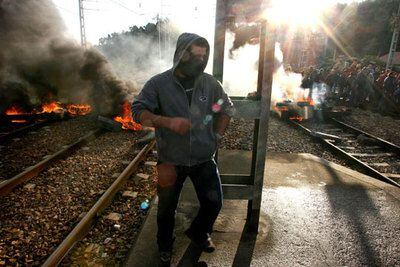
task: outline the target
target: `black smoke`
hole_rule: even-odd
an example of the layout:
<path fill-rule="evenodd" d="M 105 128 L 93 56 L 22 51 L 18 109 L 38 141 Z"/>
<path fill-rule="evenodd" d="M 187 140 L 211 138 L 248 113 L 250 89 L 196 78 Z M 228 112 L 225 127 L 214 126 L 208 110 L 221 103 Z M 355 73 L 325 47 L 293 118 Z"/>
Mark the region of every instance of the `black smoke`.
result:
<path fill-rule="evenodd" d="M 0 114 L 13 104 L 17 104 L 26 111 L 30 111 L 35 105 L 51 101 L 61 101 L 65 103 L 87 103 L 92 105 L 97 113 L 105 115 L 114 115 L 120 112 L 123 100 L 134 90 L 131 85 L 121 81 L 115 76 L 105 58 L 95 48 L 84 49 L 74 41 L 65 35 L 66 29 L 60 16 L 53 3 L 49 0 L 32 0 L 28 1 L 0 0 Z"/>
<path fill-rule="evenodd" d="M 246 45 L 247 44 L 258 44 L 259 40 L 260 28 L 258 24 L 250 24 L 252 25 L 242 24 L 238 25 L 232 24 L 229 28 L 229 29 L 233 34 L 234 32 L 234 41 L 232 46 L 229 51 L 230 51 L 230 57 L 234 56 L 233 55 L 233 51 L 237 50 L 237 49 Z"/>

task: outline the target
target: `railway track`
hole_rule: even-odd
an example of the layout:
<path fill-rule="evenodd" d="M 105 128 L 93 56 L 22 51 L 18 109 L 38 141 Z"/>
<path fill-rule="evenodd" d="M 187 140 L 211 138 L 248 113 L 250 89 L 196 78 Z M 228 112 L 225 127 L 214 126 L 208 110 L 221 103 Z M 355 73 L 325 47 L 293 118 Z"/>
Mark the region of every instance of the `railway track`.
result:
<path fill-rule="evenodd" d="M 151 141 L 150 143 L 144 146 L 136 156 L 112 184 L 92 207 L 62 242 L 52 254 L 47 259 L 42 266 L 57 266 L 78 241 L 82 240 L 85 235 L 89 230 L 93 222 L 100 213 L 106 209 L 111 202 L 115 195 L 121 188 L 129 177 L 136 172 L 140 162 L 144 160 L 149 151 L 154 147 L 156 141 Z"/>
<path fill-rule="evenodd" d="M 91 131 L 76 141 L 70 144 L 65 146 L 61 149 L 53 154 L 46 157 L 43 160 L 32 166 L 27 168 L 22 172 L 9 179 L 6 180 L 0 183 L 0 196 L 3 196 L 7 194 L 14 188 L 38 175 L 42 171 L 50 166 L 56 161 L 73 153 L 77 149 L 83 146 L 83 145 L 97 137 L 103 133 L 103 130 L 97 129 L 98 130 Z"/>
<path fill-rule="evenodd" d="M 387 141 L 333 118 L 329 118 L 326 122 L 316 124 L 312 122 L 298 122 L 294 120 L 289 121 L 327 146 L 334 152 L 347 160 L 355 168 L 364 173 L 371 176 L 394 185 L 400 188 L 400 147 Z"/>
<path fill-rule="evenodd" d="M 85 236 L 93 222 L 97 220 L 99 214 L 111 204 L 114 196 L 121 189 L 128 178 L 137 171 L 139 164 L 154 146 L 154 140 L 146 145 L 140 151 L 136 148 L 147 141 L 140 133 L 121 132 L 117 133 L 108 132 L 100 138 L 96 138 L 96 135 L 102 135 L 102 130 L 94 130 L 67 147 L 62 148 L 66 153 L 63 160 L 54 162 L 62 157 L 60 151 L 54 154 L 52 167 L 48 168 L 51 162 L 47 161 L 41 171 L 38 168 L 35 172 L 41 172 L 31 182 L 36 187 L 28 188 L 26 183 L 24 187 L 14 188 L 27 180 L 21 179 L 16 185 L 15 181 L 10 181 L 3 185 L 1 191 L 6 193 L 0 199 L 0 209 L 4 212 L 0 213 L 0 261 L 8 264 L 37 265 L 56 266 L 77 242 Z M 134 157 L 131 162 L 124 159 Z M 107 146 L 98 145 L 107 142 Z M 87 142 L 87 146 L 81 147 Z M 78 149 L 77 153 L 71 153 Z"/>
<path fill-rule="evenodd" d="M 54 113 L 56 114 L 51 113 L 49 114 L 45 114 L 23 115 L 0 115 L 0 123 L 2 126 L 0 132 L 0 144 L 6 143 L 10 140 L 17 137 L 32 131 L 34 131 L 53 122 L 58 122 L 64 120 L 70 119 L 72 117 Z"/>
<path fill-rule="evenodd" d="M 36 122 L 30 124 L 19 127 L 11 131 L 5 132 L 0 133 L 0 144 L 2 144 L 10 140 L 28 132 L 31 131 L 38 129 L 48 124 L 49 123 L 47 120 L 44 120 Z"/>
<path fill-rule="evenodd" d="M 28 168 L 31 168 L 38 163 L 47 159 L 67 146 L 75 142 L 91 131 L 98 129 L 96 122 L 89 117 L 82 116 L 74 119 L 58 121 L 47 120 L 44 124 L 40 124 L 28 125 L 27 127 L 14 129 L 18 131 L 18 138 L 12 133 L 7 137 L 8 141 L 1 143 L 0 148 L 1 153 L 0 162 L 0 183 L 17 175 Z M 2 125 L 3 132 L 7 131 L 7 125 Z"/>

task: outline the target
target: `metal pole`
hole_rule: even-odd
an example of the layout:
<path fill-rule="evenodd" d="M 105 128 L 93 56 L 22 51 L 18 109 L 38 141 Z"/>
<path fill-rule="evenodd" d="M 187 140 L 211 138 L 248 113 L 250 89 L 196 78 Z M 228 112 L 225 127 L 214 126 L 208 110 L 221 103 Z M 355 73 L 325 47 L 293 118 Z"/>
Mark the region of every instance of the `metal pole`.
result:
<path fill-rule="evenodd" d="M 262 86 L 264 71 L 265 52 L 266 32 L 266 21 L 262 21 L 260 25 L 260 32 L 259 36 L 260 40 L 259 49 L 258 69 L 257 92 L 257 97 L 261 97 L 262 91 Z M 253 136 L 252 157 L 251 169 L 250 173 L 252 178 L 255 179 L 256 167 L 257 159 L 256 161 L 257 156 L 257 152 L 258 144 L 259 137 L 260 119 L 255 119 L 254 122 Z M 247 215 L 247 219 L 250 220 L 252 216 L 253 208 L 253 200 L 249 200 L 248 202 Z"/>
<path fill-rule="evenodd" d="M 398 40 L 400 27 L 400 3 L 399 6 L 395 19 L 394 31 L 393 32 L 392 40 L 386 66 L 386 70 L 391 70 L 393 66 L 393 62 L 394 54 L 395 54 Z"/>
<path fill-rule="evenodd" d="M 335 44 L 333 55 L 333 60 L 336 61 L 337 50 L 337 46 Z"/>
<path fill-rule="evenodd" d="M 86 48 L 87 47 L 86 36 L 85 25 L 84 12 L 83 1 L 85 0 L 78 0 L 79 4 L 79 13 L 80 25 L 81 43 L 82 47 Z"/>
<path fill-rule="evenodd" d="M 213 65 L 213 76 L 222 83 L 223 81 L 224 54 L 225 44 L 226 20 L 226 4 L 224 0 L 217 0 L 217 4 L 215 22 L 214 50 Z"/>
<path fill-rule="evenodd" d="M 275 30 L 265 20 L 262 24 L 261 31 L 260 47 L 262 54 L 260 52 L 260 58 L 264 59 L 259 64 L 259 71 L 263 71 L 261 75 L 259 72 L 258 86 L 257 91 L 261 93 L 261 107 L 259 123 L 258 127 L 256 157 L 254 171 L 254 182 L 253 187 L 254 189 L 253 198 L 251 202 L 252 208 L 250 218 L 249 231 L 254 232 L 258 231 L 262 192 L 264 177 L 268 131 L 270 111 L 272 86 L 274 67 L 275 45 L 276 39 Z"/>
<path fill-rule="evenodd" d="M 161 53 L 161 21 L 159 13 L 157 16 L 158 35 L 158 40 L 159 56 L 159 60 L 161 61 L 162 54 Z"/>
<path fill-rule="evenodd" d="M 324 42 L 325 40 L 324 45 L 324 55 L 325 59 L 327 57 L 327 53 L 328 49 L 329 41 L 328 35 L 325 35 Z"/>
<path fill-rule="evenodd" d="M 162 25 L 161 24 L 164 17 L 165 20 L 165 17 L 163 11 L 163 0 L 161 0 L 160 3 L 160 37 L 160 44 L 161 58 L 165 58 L 165 30 Z M 164 35 L 163 33 L 164 30 Z M 165 25 L 164 27 L 165 29 Z"/>

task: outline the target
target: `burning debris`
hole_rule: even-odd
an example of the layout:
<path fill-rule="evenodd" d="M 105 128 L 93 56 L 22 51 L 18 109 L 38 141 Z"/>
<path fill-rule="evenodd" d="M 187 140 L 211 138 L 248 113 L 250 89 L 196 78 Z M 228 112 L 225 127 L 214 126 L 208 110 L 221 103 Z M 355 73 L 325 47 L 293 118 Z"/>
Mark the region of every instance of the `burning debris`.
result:
<path fill-rule="evenodd" d="M 80 116 L 85 115 L 90 113 L 92 109 L 90 105 L 80 104 L 69 104 L 65 107 L 67 108 L 67 112 L 73 116 Z"/>
<path fill-rule="evenodd" d="M 86 115 L 90 113 L 92 109 L 90 105 L 80 104 L 63 104 L 58 102 L 52 101 L 54 102 L 46 103 L 42 104 L 40 107 L 36 108 L 29 112 L 27 112 L 17 106 L 12 106 L 5 111 L 5 115 L 29 115 L 47 113 L 52 113 L 67 114 L 70 116 Z"/>
<path fill-rule="evenodd" d="M 85 50 L 73 41 L 65 37 L 65 28 L 56 8 L 50 0 L 22 1 L 0 0 L 0 60 L 0 114 L 17 113 L 33 114 L 44 112 L 66 112 L 72 115 L 82 115 L 92 111 L 98 114 L 113 116 L 119 114 L 125 100 L 130 98 L 135 89 L 133 85 L 121 81 L 115 76 L 105 58 L 97 51 L 92 48 Z"/>
<path fill-rule="evenodd" d="M 108 130 L 113 131 L 121 131 L 122 129 L 138 131 L 143 130 L 143 129 L 142 125 L 137 123 L 133 120 L 130 103 L 128 101 L 124 101 L 123 106 L 122 104 L 121 116 L 116 116 L 112 119 L 107 117 L 102 116 L 98 116 L 98 121 L 101 127 Z"/>
<path fill-rule="evenodd" d="M 14 105 L 7 109 L 4 114 L 0 114 L 0 123 L 18 123 L 18 124 L 31 122 L 35 122 L 43 120 L 59 120 L 73 117 L 86 115 L 90 113 L 92 109 L 90 105 L 86 105 L 82 104 L 81 105 L 71 104 L 64 104 L 57 102 L 52 102 L 50 103 L 45 103 L 29 112 L 27 112 L 19 107 Z"/>
<path fill-rule="evenodd" d="M 117 116 L 113 119 L 116 121 L 122 124 L 122 128 L 125 129 L 129 129 L 137 131 L 142 129 L 142 126 L 134 121 L 132 115 L 130 102 L 126 101 L 123 104 L 122 114 L 121 116 Z"/>

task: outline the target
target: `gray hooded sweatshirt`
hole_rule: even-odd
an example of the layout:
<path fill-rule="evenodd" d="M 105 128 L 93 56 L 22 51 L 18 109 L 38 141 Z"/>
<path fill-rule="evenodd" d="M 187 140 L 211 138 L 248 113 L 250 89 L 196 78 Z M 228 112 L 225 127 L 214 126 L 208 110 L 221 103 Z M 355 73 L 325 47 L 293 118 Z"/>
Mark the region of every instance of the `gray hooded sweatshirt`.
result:
<path fill-rule="evenodd" d="M 151 78 L 144 86 L 137 98 L 132 105 L 132 113 L 135 121 L 140 122 L 139 116 L 145 109 L 155 114 L 168 117 L 181 117 L 189 119 L 192 125 L 191 129 L 184 135 L 178 134 L 166 128 L 156 128 L 156 137 L 159 161 L 166 162 L 181 166 L 193 166 L 207 161 L 213 158 L 217 147 L 217 139 L 214 130 L 214 122 L 217 118 L 219 114 L 233 115 L 233 104 L 219 82 L 212 76 L 206 73 L 202 73 L 195 81 L 190 106 L 185 90 L 174 75 L 174 71 L 181 59 L 185 50 L 187 50 L 194 41 L 200 38 L 205 39 L 193 33 L 183 33 L 178 38 L 176 50 L 174 56 L 174 63 L 172 68 Z M 209 51 L 209 45 L 207 49 L 206 61 L 208 61 Z"/>

